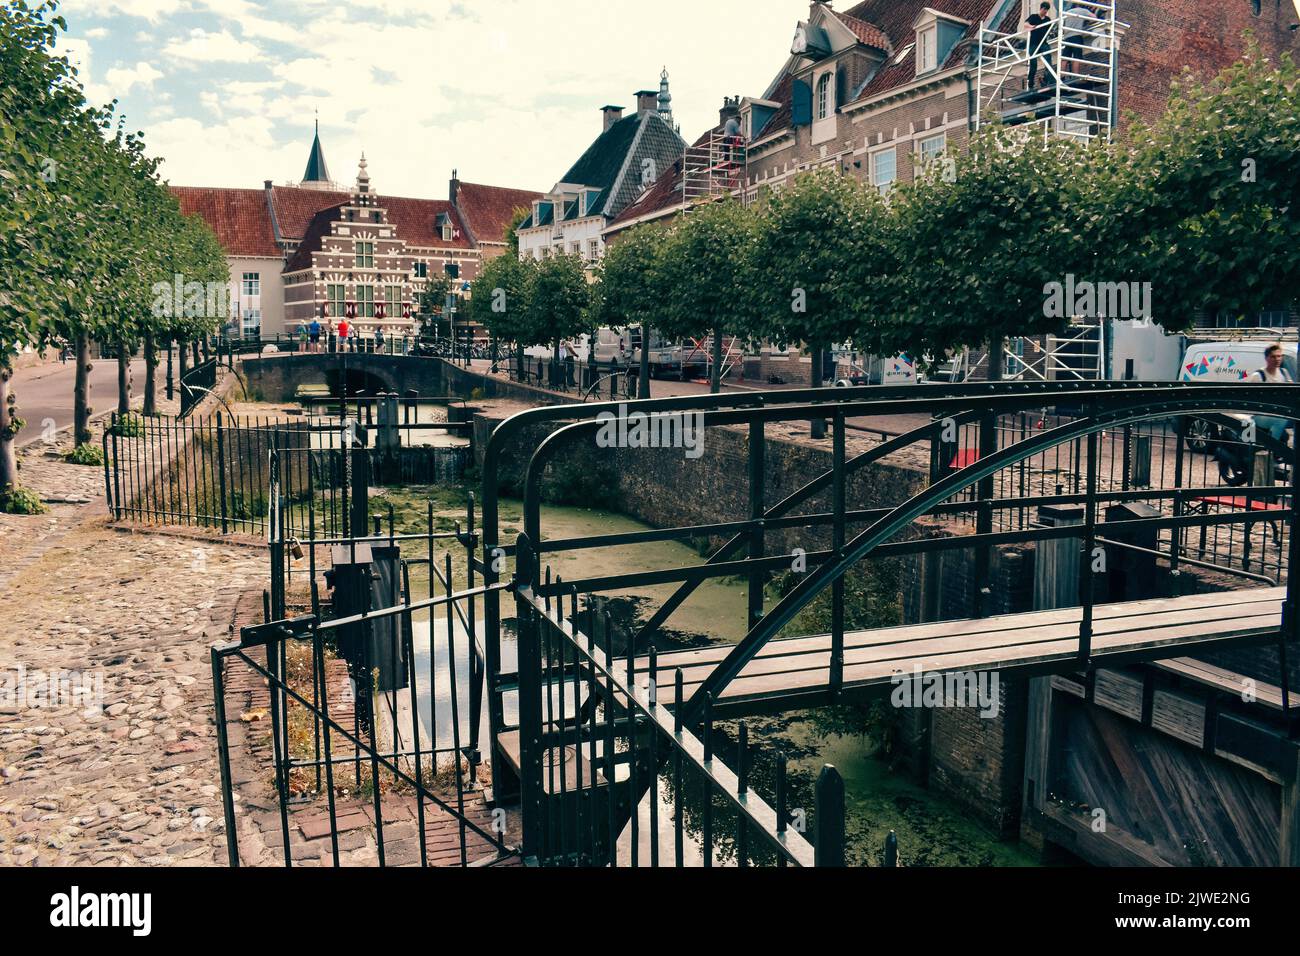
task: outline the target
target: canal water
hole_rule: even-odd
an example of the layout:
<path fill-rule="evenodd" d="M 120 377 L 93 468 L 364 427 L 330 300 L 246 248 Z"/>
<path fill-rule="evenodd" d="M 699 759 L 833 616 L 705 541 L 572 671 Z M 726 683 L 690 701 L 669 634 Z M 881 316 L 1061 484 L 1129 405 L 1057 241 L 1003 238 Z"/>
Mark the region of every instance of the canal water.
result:
<path fill-rule="evenodd" d="M 825 764 L 834 764 L 846 786 L 848 855 L 851 865 L 880 865 L 887 833 L 897 833 L 901 863 L 912 866 L 1034 866 L 1034 859 L 1015 843 L 1002 842 L 957 804 L 920 786 L 891 766 L 880 709 L 835 707 L 747 719 L 753 758 L 751 779 L 763 798 L 773 801 L 776 754 L 787 757 L 791 808 L 813 807 L 813 783 Z M 433 730 L 439 749 L 452 745 L 452 672 L 454 660 L 462 747 L 469 739 L 469 653 L 467 635 L 459 621 L 451 633 L 454 655 L 450 652 L 445 611 L 431 625 L 427 619 L 415 621 L 415 665 L 419 675 L 417 704 L 423 748 L 428 748 Z M 660 650 L 738 641 L 743 635 L 747 603 L 744 582 L 724 578 L 703 584 L 671 618 L 673 627 L 656 640 Z M 552 572 L 568 580 L 596 574 L 607 575 L 654 567 L 677 567 L 700 563 L 700 555 L 683 543 L 659 542 L 631 548 L 611 548 L 553 555 Z M 588 509 L 547 506 L 543 512 L 543 539 L 582 537 L 642 530 L 647 526 L 620 515 Z M 615 625 L 615 649 L 675 590 L 675 584 L 637 589 L 602 603 Z M 514 667 L 513 603 L 503 600 L 503 667 Z M 503 537 L 512 538 L 521 523 L 519 503 L 506 501 L 502 508 Z M 729 721 L 718 724 L 716 749 L 724 756 L 736 743 L 737 723 Z M 403 692 L 397 704 L 399 727 L 410 734 L 409 692 Z M 666 780 L 661 781 L 661 820 L 667 820 L 674 797 Z M 436 517 L 448 522 L 464 517 L 444 502 Z M 720 838 L 720 862 L 726 862 L 731 839 L 725 831 Z M 690 793 L 685 796 L 688 823 L 699 818 Z M 463 584 L 463 555 L 453 554 L 458 585 Z M 480 749 L 487 754 L 487 720 L 484 708 Z M 416 574 L 412 586 L 418 598 L 427 586 Z M 514 720 L 514 697 L 507 697 L 508 718 Z M 402 508 L 405 494 L 396 494 L 394 504 Z M 480 626 L 484 616 L 480 605 L 475 614 Z M 564 709 L 572 713 L 571 693 Z"/>

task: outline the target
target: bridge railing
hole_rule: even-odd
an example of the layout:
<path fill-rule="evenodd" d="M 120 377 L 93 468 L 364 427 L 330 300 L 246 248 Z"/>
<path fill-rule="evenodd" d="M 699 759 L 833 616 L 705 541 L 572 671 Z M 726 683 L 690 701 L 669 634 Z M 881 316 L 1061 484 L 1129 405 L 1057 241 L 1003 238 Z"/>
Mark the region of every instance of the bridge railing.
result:
<path fill-rule="evenodd" d="M 754 758 L 744 721 L 740 721 L 733 759 L 724 760 L 707 701 L 698 738 L 683 722 L 683 675 L 678 669 L 673 688 L 661 688 L 639 671 L 635 652 L 616 668 L 610 619 L 562 581 L 538 581 L 535 557 L 524 535 L 516 547 L 515 593 L 517 632 L 519 747 L 517 774 L 523 811 L 523 854 L 545 865 L 592 866 L 844 866 L 844 783 L 835 767 L 825 765 L 815 787 L 815 808 L 789 808 L 785 757 L 777 757 L 774 807 L 752 787 L 750 773 Z M 650 676 L 656 673 L 654 648 L 647 657 Z"/>
<path fill-rule="evenodd" d="M 615 594 L 658 585 L 676 585 L 676 591 L 643 626 L 630 652 L 635 656 L 661 633 L 663 624 L 701 582 L 734 577 L 748 582 L 748 632 L 684 705 L 684 718 L 693 727 L 710 696 L 716 698 L 771 638 L 783 633 L 811 602 L 829 596 L 832 648 L 827 703 L 837 699 L 844 671 L 845 576 L 861 562 L 953 551 L 973 552 L 971 602 L 964 616 L 983 617 L 997 610 L 1004 596 L 989 580 L 994 548 L 1066 540 L 1078 543 L 1078 660 L 1085 667 L 1090 659 L 1094 605 L 1104 600 L 1094 559 L 1098 549 L 1134 552 L 1166 565 L 1166 582 L 1186 570 L 1227 571 L 1252 582 L 1289 578 L 1285 635 L 1295 637 L 1295 582 L 1284 572 L 1296 558 L 1293 448 L 1269 449 L 1264 442 L 1220 436 L 1225 445 L 1266 456 L 1265 479 L 1240 484 L 1240 472 L 1190 460 L 1188 422 L 1211 416 L 1250 415 L 1259 427 L 1296 420 L 1300 391 L 1296 386 L 1200 385 L 1132 383 L 1009 383 L 927 388 L 856 388 L 695 397 L 526 411 L 502 424 L 488 443 L 483 468 L 485 494 L 482 566 L 491 581 L 491 560 L 513 552 L 498 540 L 497 488 L 505 450 L 518 457 L 521 430 L 544 424 L 555 430 L 534 446 L 523 473 L 524 531 L 540 561 L 608 548 L 668 541 L 723 541 L 704 563 L 579 576 L 565 583 L 580 593 Z M 689 461 L 680 466 L 679 487 L 700 489 L 699 508 L 686 501 L 674 512 L 709 516 L 704 520 L 616 534 L 553 539 L 542 536 L 542 475 L 555 456 L 591 444 L 608 424 L 628 415 L 700 415 L 706 432 L 727 427 L 745 433 L 741 461 L 728 454 L 726 470 L 735 484 L 717 484 L 719 470 L 691 472 Z M 829 418 L 828 469 L 773 505 L 767 482 L 768 429 Z M 506 728 L 500 701 L 504 684 L 497 640 L 499 621 L 489 607 L 485 654 L 493 728 Z M 1236 529 L 1241 551 L 1218 563 L 1194 543 L 1224 529 Z M 1158 481 L 1139 475 L 1132 447 L 1149 442 L 1165 456 Z M 896 435 L 849 456 L 847 433 L 866 427 Z M 798 561 L 805 569 L 791 590 L 774 602 L 767 583 Z M 854 504 L 862 476 L 877 476 L 878 500 Z M 1077 508 L 1077 524 L 1043 521 L 1044 508 Z M 1104 441 L 1131 452 L 1109 470 Z M 740 516 L 717 520 L 717 500 L 734 501 Z M 541 597 L 558 598 L 560 590 L 541 582 L 534 588 Z M 1267 549 L 1271 560 L 1263 564 L 1246 559 Z M 631 455 L 615 446 L 595 455 Z M 635 471 L 635 458 L 624 458 L 622 468 Z M 950 530 L 920 533 L 922 524 Z M 1038 415 L 1030 428 L 1018 417 Z"/>

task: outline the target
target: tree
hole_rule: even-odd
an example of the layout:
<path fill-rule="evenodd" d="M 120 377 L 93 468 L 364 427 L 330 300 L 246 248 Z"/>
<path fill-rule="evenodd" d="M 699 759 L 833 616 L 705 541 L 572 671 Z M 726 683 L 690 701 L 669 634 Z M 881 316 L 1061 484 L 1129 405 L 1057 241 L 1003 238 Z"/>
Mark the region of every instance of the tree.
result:
<path fill-rule="evenodd" d="M 445 309 L 447 297 L 452 290 L 453 280 L 445 271 L 428 276 L 422 288 L 416 295 L 418 310 L 422 316 L 432 316 L 441 315 Z M 449 326 L 449 338 L 451 331 Z"/>
<path fill-rule="evenodd" d="M 1098 245 L 1112 251 L 1108 257 L 1117 279 L 1151 283 L 1154 315 L 1167 330 L 1187 329 L 1201 309 L 1238 318 L 1294 302 L 1300 285 L 1300 70 L 1289 53 L 1273 64 L 1253 40 L 1244 58 L 1208 81 L 1189 74 L 1176 84 L 1167 110 L 1153 126 L 1134 125 L 1131 147 L 1111 177 L 1100 219 L 1102 230 Z"/>
<path fill-rule="evenodd" d="M 640 369 L 638 380 L 638 398 L 650 398 L 649 347 L 653 329 L 658 327 L 663 310 L 660 298 L 665 288 L 661 270 L 666 243 L 666 233 L 662 227 L 654 224 L 644 224 L 630 230 L 608 247 L 597 271 L 598 283 L 593 289 L 592 317 L 594 326 L 621 329 L 639 325 L 641 334 Z"/>
<path fill-rule="evenodd" d="M 865 328 L 874 312 L 872 269 L 881 268 L 880 226 L 887 212 L 878 192 L 853 179 L 831 172 L 821 171 L 797 177 L 790 186 L 771 196 L 761 217 L 756 259 L 764 265 L 754 288 L 766 338 L 778 345 L 806 345 L 812 357 L 812 386 L 822 385 L 822 349 L 830 345 L 873 338 Z"/>
<path fill-rule="evenodd" d="M 890 282 L 897 309 L 878 324 L 873 338 L 882 353 L 911 351 L 939 356 L 952 349 L 982 346 L 988 348 L 990 378 L 1000 378 L 1004 338 L 1060 332 L 1069 321 L 1044 307 L 1048 286 L 1087 263 L 1080 226 L 1081 211 L 1070 204 L 1081 192 L 1067 187 L 1091 175 L 1092 166 L 1103 147 L 1089 149 L 1063 139 L 1013 138 L 995 127 L 973 138 L 968 152 L 955 158 L 941 157 L 926 164 L 912 182 L 896 186 L 890 197 L 898 272 Z"/>
<path fill-rule="evenodd" d="M 519 343 L 525 345 L 551 344 L 553 348 L 554 358 L 558 366 L 560 341 L 579 335 L 586 330 L 589 320 L 590 287 L 584 264 L 578 256 L 556 255 L 537 262 L 525 295 L 524 322 Z"/>
<path fill-rule="evenodd" d="M 75 73 L 66 60 L 51 55 L 59 31 L 67 28 L 50 3 L 30 8 L 23 2 L 0 6 L 0 510 L 31 506 L 33 498 L 20 490 L 14 441 L 22 424 L 10 386 L 15 359 L 25 346 L 45 347 L 57 332 L 51 316 L 75 305 L 80 295 L 64 271 L 64 253 L 70 245 L 77 254 L 85 251 L 79 230 L 66 228 L 67 219 L 86 208 L 63 188 L 68 179 L 61 175 L 75 155 L 67 141 L 87 132 L 88 124 L 83 98 L 74 81 Z"/>
<path fill-rule="evenodd" d="M 488 329 L 496 343 L 504 342 L 513 343 L 517 351 L 518 367 L 522 369 L 523 340 L 528 337 L 525 324 L 527 320 L 527 294 L 535 268 L 533 259 L 521 260 L 514 255 L 504 254 L 488 261 L 471 285 L 470 317 L 480 325 Z"/>
<path fill-rule="evenodd" d="M 758 237 L 758 223 L 754 211 L 731 199 L 696 207 L 668 232 L 662 251 L 663 313 L 661 331 L 673 339 L 712 333 L 711 392 L 720 391 L 722 340 L 728 334 L 753 339 L 761 327 L 755 313 L 754 283 L 758 274 L 755 255 Z"/>

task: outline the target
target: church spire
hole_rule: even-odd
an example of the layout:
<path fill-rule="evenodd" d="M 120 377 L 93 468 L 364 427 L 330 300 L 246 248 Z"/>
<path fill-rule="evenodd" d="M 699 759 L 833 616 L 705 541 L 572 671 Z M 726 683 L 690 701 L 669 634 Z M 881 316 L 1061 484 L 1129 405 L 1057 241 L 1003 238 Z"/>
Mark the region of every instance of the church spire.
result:
<path fill-rule="evenodd" d="M 318 116 L 315 122 L 315 131 L 314 138 L 306 168 L 300 185 L 306 188 L 329 190 L 337 189 L 337 185 L 331 180 L 322 147 L 319 134 L 319 121 Z"/>
<path fill-rule="evenodd" d="M 669 91 L 669 83 L 668 72 L 665 66 L 661 74 L 660 87 L 660 91 L 657 98 L 657 105 L 660 116 L 671 125 L 672 121 L 672 106 L 671 108 L 672 97 Z"/>

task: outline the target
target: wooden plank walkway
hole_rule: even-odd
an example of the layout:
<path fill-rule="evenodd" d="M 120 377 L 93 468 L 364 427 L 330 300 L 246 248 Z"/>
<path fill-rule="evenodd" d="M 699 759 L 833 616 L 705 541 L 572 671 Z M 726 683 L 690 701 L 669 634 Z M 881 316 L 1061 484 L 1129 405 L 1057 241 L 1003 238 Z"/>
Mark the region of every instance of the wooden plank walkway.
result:
<path fill-rule="evenodd" d="M 897 674 L 979 671 L 1019 672 L 1023 674 L 1065 672 L 1077 667 L 1082 608 L 1072 608 L 845 633 L 844 645 L 844 694 L 862 696 L 889 691 Z M 1285 589 L 1278 586 L 1095 606 L 1091 658 L 1098 664 L 1183 657 L 1209 646 L 1230 642 L 1265 642 L 1278 635 Z M 777 639 L 769 642 L 723 691 L 716 704 L 728 713 L 762 709 L 763 702 L 815 703 L 829 696 L 830 635 Z M 659 655 L 657 681 L 660 700 L 672 704 L 675 671 L 680 667 L 687 698 L 730 651 L 733 645 L 716 645 Z M 648 658 L 637 658 L 638 681 L 648 670 Z M 622 674 L 627 664 L 620 662 L 615 671 Z"/>

